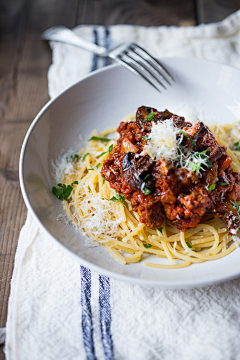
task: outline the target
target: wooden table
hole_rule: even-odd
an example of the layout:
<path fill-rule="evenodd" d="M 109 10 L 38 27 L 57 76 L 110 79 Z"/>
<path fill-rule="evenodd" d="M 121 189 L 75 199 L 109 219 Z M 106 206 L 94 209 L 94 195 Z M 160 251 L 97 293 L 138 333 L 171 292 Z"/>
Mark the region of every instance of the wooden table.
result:
<path fill-rule="evenodd" d="M 149 26 L 171 25 L 186 26 L 219 21 L 240 8 L 240 0 L 99 0 L 2 0 L 0 6 L 0 148 L 0 246 L 0 328 L 5 326 L 7 314 L 7 305 L 10 289 L 10 284 L 14 263 L 14 259 L 19 232 L 26 219 L 27 211 L 20 192 L 18 177 L 18 162 L 21 145 L 28 127 L 38 112 L 49 99 L 48 93 L 47 72 L 51 62 L 51 52 L 47 43 L 40 40 L 40 34 L 46 29 L 55 25 L 63 25 L 72 28 L 80 24 L 98 24 L 107 26 L 114 24 L 129 24 Z M 2 346 L 0 352 L 0 360 L 5 359 Z"/>

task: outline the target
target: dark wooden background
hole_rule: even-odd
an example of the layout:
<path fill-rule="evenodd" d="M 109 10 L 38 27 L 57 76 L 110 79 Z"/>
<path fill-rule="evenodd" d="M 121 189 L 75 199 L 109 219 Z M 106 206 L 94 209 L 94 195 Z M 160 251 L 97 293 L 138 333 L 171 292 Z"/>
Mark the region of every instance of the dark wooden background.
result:
<path fill-rule="evenodd" d="M 1 0 L 0 5 L 0 328 L 5 326 L 7 314 L 7 305 L 10 289 L 10 282 L 14 264 L 14 258 L 20 229 L 25 222 L 27 211 L 20 192 L 18 177 L 18 162 L 21 145 L 29 125 L 38 112 L 49 99 L 47 87 L 47 72 L 51 62 L 51 52 L 48 44 L 40 40 L 40 34 L 46 29 L 55 25 L 63 25 L 72 28 L 80 24 L 98 24 L 102 25 L 123 24 L 129 24 L 149 26 L 169 25 L 184 26 L 220 21 L 233 12 L 240 9 L 240 0 Z M 0 347 L 0 360 L 4 359 L 3 347 Z"/>

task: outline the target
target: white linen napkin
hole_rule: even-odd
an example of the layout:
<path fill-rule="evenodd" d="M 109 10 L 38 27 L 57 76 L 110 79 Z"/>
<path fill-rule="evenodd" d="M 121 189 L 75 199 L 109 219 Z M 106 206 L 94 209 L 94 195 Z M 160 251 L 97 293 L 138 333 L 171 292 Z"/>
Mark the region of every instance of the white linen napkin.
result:
<path fill-rule="evenodd" d="M 212 360 L 240 359 L 240 279 L 202 288 L 179 290 L 148 288 L 121 282 L 96 273 L 78 264 L 40 229 L 29 212 L 27 220 L 20 234 L 11 285 L 6 332 L 6 360 L 44 360 L 103 359 L 130 360 L 181 359 Z M 240 68 L 240 10 L 220 23 L 185 28 L 167 27 L 148 27 L 121 25 L 112 26 L 107 29 L 101 26 L 80 26 L 75 29 L 76 33 L 92 41 L 108 46 L 127 41 L 137 42 L 155 56 L 185 56 L 196 57 L 224 63 Z M 99 59 L 86 51 L 64 44 L 51 42 L 53 61 L 48 74 L 50 96 L 53 97 L 70 85 L 84 77 L 90 71 L 107 63 L 106 59 Z"/>

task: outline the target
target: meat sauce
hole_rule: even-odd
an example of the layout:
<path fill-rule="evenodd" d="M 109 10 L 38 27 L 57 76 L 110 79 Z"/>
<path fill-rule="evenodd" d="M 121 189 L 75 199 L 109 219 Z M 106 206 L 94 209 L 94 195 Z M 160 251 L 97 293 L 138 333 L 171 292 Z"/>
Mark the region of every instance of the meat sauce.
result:
<path fill-rule="evenodd" d="M 110 186 L 132 203 L 133 210 L 139 213 L 141 222 L 152 228 L 160 227 L 166 216 L 180 231 L 185 231 L 190 228 L 195 228 L 205 214 L 212 214 L 215 218 L 220 218 L 225 222 L 231 233 L 235 234 L 240 226 L 240 216 L 231 202 L 240 200 L 240 174 L 234 171 L 231 165 L 232 159 L 226 153 L 226 147 L 219 145 L 213 135 L 204 123 L 199 122 L 194 125 L 188 122 L 182 117 L 173 114 L 167 110 L 160 112 L 153 108 L 143 106 L 137 109 L 136 121 L 121 122 L 117 130 L 120 135 L 116 145 L 112 150 L 108 159 L 104 161 L 101 174 L 109 182 Z M 163 157 L 158 160 L 152 159 L 148 154 L 142 155 L 142 151 L 147 143 L 146 139 L 151 131 L 152 123 L 163 122 L 168 119 L 172 119 L 175 127 L 187 132 L 187 136 L 178 135 L 181 148 L 188 152 L 204 152 L 208 154 L 208 166 L 203 167 L 199 172 L 191 171 L 186 167 L 182 167 L 175 161 L 166 161 Z M 155 116 L 149 121 L 145 121 L 149 114 Z"/>

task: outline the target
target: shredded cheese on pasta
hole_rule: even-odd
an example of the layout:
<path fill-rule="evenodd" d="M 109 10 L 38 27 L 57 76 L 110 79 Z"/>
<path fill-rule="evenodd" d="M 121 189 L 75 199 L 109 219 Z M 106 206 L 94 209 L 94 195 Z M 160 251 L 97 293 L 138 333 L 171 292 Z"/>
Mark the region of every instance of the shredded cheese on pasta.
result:
<path fill-rule="evenodd" d="M 80 233 L 102 245 L 120 264 L 135 263 L 141 261 L 144 253 L 144 258 L 149 257 L 154 262 L 144 261 L 142 265 L 162 269 L 176 269 L 188 266 L 195 263 L 218 259 L 228 254 L 238 247 L 240 240 L 238 236 L 228 236 L 228 230 L 222 220 L 207 215 L 196 228 L 188 230 L 184 233 L 175 228 L 167 218 L 164 223 L 161 231 L 150 228 L 139 222 L 139 215 L 133 212 L 130 202 L 125 201 L 126 208 L 118 201 L 109 200 L 117 194 L 111 189 L 108 182 L 103 179 L 100 172 L 103 162 L 109 155 L 108 149 L 111 144 L 115 145 L 115 140 L 107 143 L 99 141 L 89 141 L 87 147 L 78 154 L 82 159 L 68 163 L 65 155 L 55 168 L 57 181 L 69 185 L 78 180 L 78 184 L 74 184 L 72 192 L 68 201 L 63 200 L 64 208 L 68 217 Z M 229 143 L 236 143 L 240 138 L 240 132 L 236 124 L 223 126 L 215 126 L 210 130 L 218 136 L 218 141 L 221 145 L 228 146 L 228 153 L 233 159 L 233 169 L 240 172 L 240 152 L 229 148 Z M 164 132 L 166 140 L 156 149 L 157 156 L 167 156 L 163 149 L 167 141 L 167 153 L 169 154 L 171 145 L 176 134 L 174 130 L 169 130 L 172 124 L 168 123 Z M 102 137 L 111 133 L 113 128 L 98 135 Z M 161 263 L 160 258 L 168 259 L 169 265 Z M 150 136 L 154 139 L 154 132 L 159 133 L 154 127 Z M 172 154 L 176 151 L 174 142 Z M 95 130 L 93 136 L 97 135 Z M 151 255 L 155 255 L 154 260 Z M 153 139 L 152 146 L 155 144 Z M 98 156 L 105 153 L 102 157 Z"/>
<path fill-rule="evenodd" d="M 151 131 L 148 136 L 150 140 L 149 140 L 147 145 L 145 145 L 144 150 L 148 150 L 152 157 L 158 160 L 161 158 L 175 160 L 178 155 L 177 149 L 178 151 L 178 146 L 176 136 L 179 132 L 178 128 L 174 126 L 173 119 L 170 119 L 163 122 L 157 122 L 159 123 L 152 122 L 152 126 Z"/>

